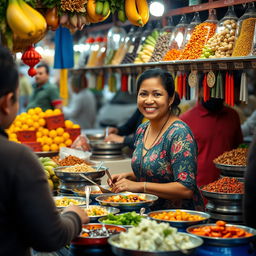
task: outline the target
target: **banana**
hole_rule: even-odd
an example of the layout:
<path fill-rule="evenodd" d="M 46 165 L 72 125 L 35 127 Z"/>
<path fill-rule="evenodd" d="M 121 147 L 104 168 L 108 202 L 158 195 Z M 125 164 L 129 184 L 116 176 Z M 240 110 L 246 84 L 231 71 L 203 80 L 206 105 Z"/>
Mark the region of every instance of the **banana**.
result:
<path fill-rule="evenodd" d="M 142 21 L 144 25 L 148 22 L 149 18 L 149 10 L 147 2 L 147 0 L 136 0 L 136 4 L 138 12 L 140 15 L 142 19 Z"/>
<path fill-rule="evenodd" d="M 37 32 L 35 24 L 28 18 L 21 8 L 17 0 L 9 0 L 9 2 L 6 13 L 6 16 L 8 24 L 13 32 L 21 38 L 24 39 L 28 39 L 32 36 L 35 36 L 36 32 Z"/>
<path fill-rule="evenodd" d="M 133 25 L 138 26 L 144 26 L 144 24 L 141 16 L 138 12 L 136 3 L 141 0 L 135 1 L 137 0 L 125 0 L 125 12 L 128 19 Z"/>
<path fill-rule="evenodd" d="M 105 17 L 109 12 L 110 10 L 110 6 L 108 1 L 105 1 L 103 7 L 102 15 Z"/>
<path fill-rule="evenodd" d="M 34 9 L 29 5 L 22 0 L 18 0 L 18 2 L 21 8 L 27 17 L 29 17 L 29 19 L 33 21 L 36 27 L 36 36 L 40 36 L 41 35 L 45 32 L 47 28 L 47 24 L 45 19 L 41 13 L 40 13 Z"/>
<path fill-rule="evenodd" d="M 103 9 L 103 4 L 104 6 L 103 2 L 99 1 L 97 1 L 96 4 L 96 13 L 100 15 L 101 13 L 102 15 Z"/>
<path fill-rule="evenodd" d="M 109 17 L 110 13 L 110 9 L 108 12 L 106 16 L 100 15 L 96 13 L 96 1 L 94 0 L 88 0 L 87 5 L 87 13 L 90 19 L 89 21 L 93 23 L 96 23 L 101 22 L 105 20 Z"/>

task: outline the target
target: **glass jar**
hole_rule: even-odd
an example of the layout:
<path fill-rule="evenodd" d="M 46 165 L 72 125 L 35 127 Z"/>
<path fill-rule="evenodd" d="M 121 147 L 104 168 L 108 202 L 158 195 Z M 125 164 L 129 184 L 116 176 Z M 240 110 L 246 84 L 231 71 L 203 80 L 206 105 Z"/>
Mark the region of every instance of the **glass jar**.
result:
<path fill-rule="evenodd" d="M 237 37 L 233 53 L 232 52 L 232 57 L 245 56 L 249 55 L 251 53 L 251 49 L 253 41 L 255 24 L 256 24 L 256 10 L 254 4 L 255 3 L 249 3 L 247 8 L 244 14 L 239 19 L 237 23 L 238 28 L 236 33 Z"/>
<path fill-rule="evenodd" d="M 84 67 L 85 67 L 88 61 L 89 56 L 90 52 L 91 45 L 94 43 L 94 38 L 92 37 L 88 37 L 90 38 L 87 38 L 83 47 L 83 51 L 81 53 L 79 57 L 78 66 L 83 68 Z"/>
<path fill-rule="evenodd" d="M 100 48 L 97 55 L 96 59 L 96 63 L 95 66 L 102 66 L 104 65 L 104 61 L 106 56 L 107 48 L 107 37 L 104 37 L 102 42 L 100 44 Z"/>
<path fill-rule="evenodd" d="M 107 51 L 105 61 L 105 65 L 107 65 L 111 64 L 113 58 L 116 52 L 124 40 L 126 36 L 126 32 L 122 27 L 114 26 L 108 31 L 107 36 Z"/>
<path fill-rule="evenodd" d="M 172 33 L 174 31 L 175 27 L 173 22 L 173 18 L 172 17 L 168 17 L 167 20 L 167 25 L 162 28 L 161 32 L 167 32 Z"/>
<path fill-rule="evenodd" d="M 88 57 L 87 67 L 92 67 L 96 66 L 97 61 L 97 57 L 99 52 L 101 48 L 101 45 L 103 41 L 103 37 L 99 37 L 101 36 L 97 37 L 96 36 L 94 43 L 91 44 L 89 58 Z"/>

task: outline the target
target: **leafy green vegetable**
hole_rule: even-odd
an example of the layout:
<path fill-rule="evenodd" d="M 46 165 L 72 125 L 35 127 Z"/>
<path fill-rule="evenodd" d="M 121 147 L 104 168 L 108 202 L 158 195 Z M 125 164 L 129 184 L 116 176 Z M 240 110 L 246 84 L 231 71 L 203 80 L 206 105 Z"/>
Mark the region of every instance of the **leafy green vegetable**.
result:
<path fill-rule="evenodd" d="M 164 237 L 166 237 L 172 233 L 173 231 L 170 229 L 165 229 L 164 231 L 163 229 Z"/>
<path fill-rule="evenodd" d="M 134 212 L 130 212 L 118 215 L 109 214 L 106 218 L 106 219 L 102 221 L 102 222 L 106 224 L 123 225 L 131 225 L 136 226 L 140 223 L 142 216 L 133 211 Z"/>

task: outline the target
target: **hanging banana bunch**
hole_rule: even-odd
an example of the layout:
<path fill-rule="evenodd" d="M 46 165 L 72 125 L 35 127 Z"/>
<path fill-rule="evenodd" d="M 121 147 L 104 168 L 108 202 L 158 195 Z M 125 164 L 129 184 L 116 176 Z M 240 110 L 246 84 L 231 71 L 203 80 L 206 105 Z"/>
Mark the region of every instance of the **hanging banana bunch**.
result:
<path fill-rule="evenodd" d="M 128 19 L 133 25 L 138 26 L 143 26 L 148 22 L 149 16 L 149 10 L 147 2 L 147 0 L 125 0 L 125 12 Z"/>

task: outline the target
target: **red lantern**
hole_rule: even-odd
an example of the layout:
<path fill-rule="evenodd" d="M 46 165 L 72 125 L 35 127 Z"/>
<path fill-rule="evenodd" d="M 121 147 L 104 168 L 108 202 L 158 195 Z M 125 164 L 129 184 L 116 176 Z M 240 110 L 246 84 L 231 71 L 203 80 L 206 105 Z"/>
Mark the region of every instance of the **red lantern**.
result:
<path fill-rule="evenodd" d="M 34 76 L 35 76 L 37 72 L 36 71 L 34 67 L 36 64 L 40 62 L 40 60 L 42 57 L 35 49 L 33 46 L 29 46 L 27 50 L 23 53 L 22 58 L 21 58 L 24 63 L 30 67 L 28 71 L 29 76 L 33 77 Z"/>

